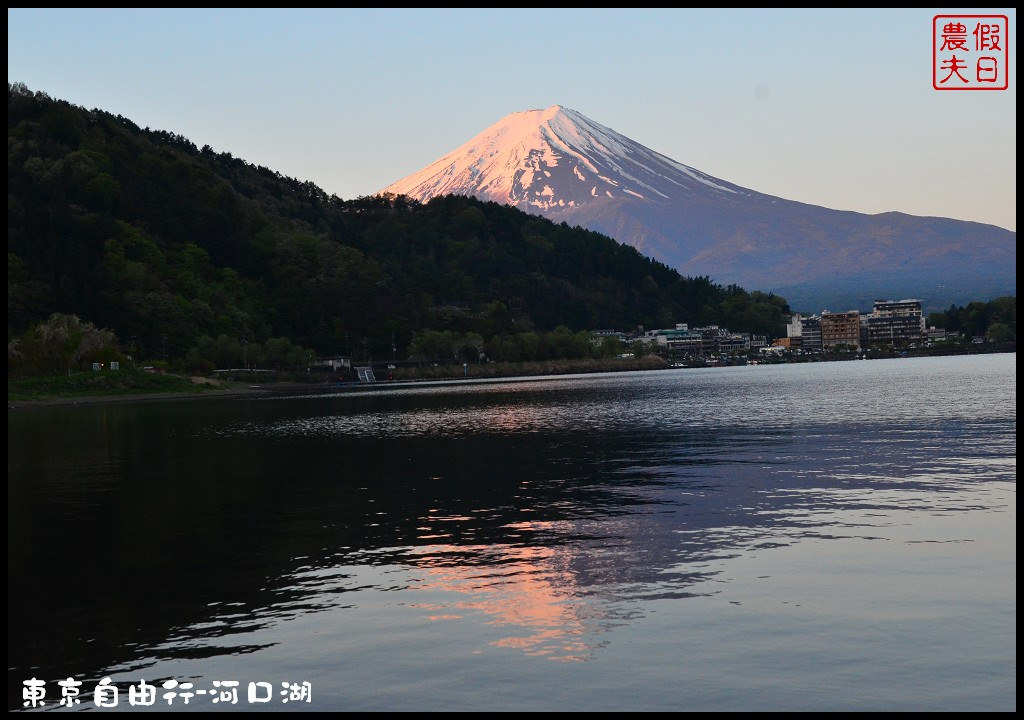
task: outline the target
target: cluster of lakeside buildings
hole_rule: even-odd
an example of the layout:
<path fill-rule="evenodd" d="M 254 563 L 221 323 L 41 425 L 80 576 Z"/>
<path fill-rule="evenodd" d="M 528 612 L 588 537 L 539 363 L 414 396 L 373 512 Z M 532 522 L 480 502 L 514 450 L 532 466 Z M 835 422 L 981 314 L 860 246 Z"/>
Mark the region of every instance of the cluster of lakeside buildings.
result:
<path fill-rule="evenodd" d="M 870 347 L 895 347 L 915 345 L 930 340 L 944 340 L 947 334 L 943 328 L 927 328 L 921 301 L 916 299 L 899 300 L 876 300 L 870 313 L 863 314 L 856 310 L 835 313 L 824 311 L 819 315 L 805 316 L 794 314 L 787 326 L 787 336 L 774 341 L 773 346 L 792 351 L 817 352 L 827 351 L 843 347 L 853 350 L 858 350 Z"/>
<path fill-rule="evenodd" d="M 593 344 L 600 344 L 605 338 L 614 337 L 626 344 L 640 339 L 660 354 L 677 359 L 689 358 L 705 363 L 719 357 L 752 354 L 821 353 L 845 350 L 859 352 L 868 348 L 888 348 L 911 347 L 931 341 L 947 339 L 945 329 L 927 327 L 921 301 L 916 299 L 899 300 L 877 300 L 869 314 L 854 310 L 843 312 L 822 311 L 820 315 L 793 314 L 786 328 L 786 337 L 771 339 L 766 335 L 734 332 L 716 325 L 694 328 L 682 322 L 671 329 L 656 329 L 629 334 L 613 330 L 600 330 L 593 333 Z M 353 371 L 352 358 L 345 356 L 317 358 L 312 366 L 314 370 L 332 373 Z M 396 360 L 386 365 L 378 364 L 381 368 L 395 369 Z M 397 361 L 397 365 L 418 364 L 410 361 Z"/>
<path fill-rule="evenodd" d="M 928 341 L 946 339 L 945 329 L 927 327 L 921 301 L 916 299 L 876 300 L 870 314 L 852 310 L 844 312 L 823 311 L 820 315 L 793 314 L 788 325 L 786 337 L 769 340 L 768 336 L 745 333 L 735 333 L 715 325 L 691 328 L 686 324 L 677 324 L 674 329 L 660 329 L 645 332 L 638 338 L 656 345 L 670 355 L 701 356 L 723 355 L 743 351 L 758 351 L 764 353 L 800 352 L 813 353 L 845 349 L 857 351 L 871 347 L 907 347 Z M 626 339 L 623 334 L 605 330 L 597 336 L 619 335 Z"/>
<path fill-rule="evenodd" d="M 639 339 L 658 346 L 658 350 L 664 350 L 670 355 L 679 355 L 702 356 L 727 354 L 743 351 L 758 350 L 769 346 L 768 336 L 745 333 L 735 333 L 715 325 L 691 328 L 685 323 L 676 325 L 674 329 L 651 330 L 643 333 Z"/>

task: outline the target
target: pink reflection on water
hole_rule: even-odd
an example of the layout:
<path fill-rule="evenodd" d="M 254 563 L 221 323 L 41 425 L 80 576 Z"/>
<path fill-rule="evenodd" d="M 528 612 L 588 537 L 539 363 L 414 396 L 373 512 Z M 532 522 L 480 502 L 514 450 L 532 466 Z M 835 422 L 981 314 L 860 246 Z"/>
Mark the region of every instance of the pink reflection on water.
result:
<path fill-rule="evenodd" d="M 416 565 L 428 573 L 419 589 L 459 593 L 467 599 L 449 603 L 417 606 L 436 612 L 427 617 L 432 621 L 463 619 L 453 610 L 471 610 L 485 613 L 489 617 L 488 624 L 509 629 L 509 635 L 493 642 L 492 646 L 519 649 L 525 653 L 565 662 L 580 662 L 590 658 L 595 644 L 587 639 L 603 631 L 601 610 L 585 604 L 574 575 L 568 567 L 571 559 L 569 547 L 529 547 L 503 544 L 499 545 L 428 545 L 415 550 Z M 551 530 L 556 523 L 523 522 L 514 527 L 526 531 Z M 486 564 L 467 564 L 464 560 L 468 553 L 489 558 Z"/>

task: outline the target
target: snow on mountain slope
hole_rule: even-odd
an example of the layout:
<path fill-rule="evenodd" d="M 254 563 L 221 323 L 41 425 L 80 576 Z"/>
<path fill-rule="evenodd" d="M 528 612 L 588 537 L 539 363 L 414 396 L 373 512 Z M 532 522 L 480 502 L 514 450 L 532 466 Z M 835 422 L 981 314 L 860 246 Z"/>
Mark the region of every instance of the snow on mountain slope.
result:
<path fill-rule="evenodd" d="M 586 206 L 596 198 L 632 197 L 671 200 L 699 186 L 725 193 L 750 193 L 661 155 L 570 109 L 556 105 L 543 110 L 530 110 L 509 115 L 463 145 L 422 170 L 386 188 L 382 192 L 403 194 L 423 200 L 442 194 L 466 194 L 527 209 L 546 210 Z"/>
<path fill-rule="evenodd" d="M 737 186 L 666 157 L 569 108 L 556 106 L 510 114 L 427 167 L 381 190 L 422 200 L 445 194 L 459 194 L 516 206 L 524 211 L 600 231 L 690 275 L 707 275 L 716 281 L 781 292 L 798 285 L 803 296 L 839 307 L 853 301 L 855 289 L 870 283 L 876 293 L 900 296 L 947 288 L 936 296 L 935 303 L 964 302 L 1000 294 L 1015 294 L 1015 233 L 994 226 L 942 218 L 917 217 L 894 212 L 873 215 L 829 209 L 775 197 Z"/>

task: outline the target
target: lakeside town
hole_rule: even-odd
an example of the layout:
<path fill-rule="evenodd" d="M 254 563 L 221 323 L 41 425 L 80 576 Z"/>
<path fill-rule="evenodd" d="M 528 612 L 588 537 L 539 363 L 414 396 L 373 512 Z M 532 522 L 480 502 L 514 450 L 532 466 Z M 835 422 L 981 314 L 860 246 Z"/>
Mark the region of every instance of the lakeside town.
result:
<path fill-rule="evenodd" d="M 623 351 L 617 355 L 624 359 L 653 355 L 665 358 L 675 367 L 702 367 L 706 366 L 809 361 L 845 354 L 862 357 L 955 350 L 967 342 L 976 347 L 1004 343 L 987 336 L 964 337 L 962 333 L 928 325 L 921 300 L 911 298 L 899 300 L 876 300 L 868 313 L 853 309 L 840 312 L 822 310 L 820 314 L 792 313 L 783 337 L 734 332 L 716 325 L 693 327 L 681 322 L 671 329 L 642 330 L 631 333 L 614 330 L 593 331 L 591 342 L 595 347 L 615 342 Z M 330 364 L 335 368 L 348 367 L 349 357 L 322 358 L 317 364 Z M 421 364 L 419 358 L 412 358 L 410 363 Z"/>
<path fill-rule="evenodd" d="M 818 315 L 791 314 L 784 337 L 770 338 L 764 335 L 731 332 L 726 328 L 715 326 L 689 328 L 686 324 L 678 324 L 675 328 L 649 331 L 643 334 L 643 339 L 654 344 L 669 357 L 693 360 L 721 358 L 743 353 L 755 352 L 767 358 L 781 358 L 839 352 L 864 354 L 873 349 L 877 351 L 900 349 L 909 350 L 933 346 L 948 340 L 961 340 L 960 333 L 927 325 L 921 300 L 914 299 L 876 300 L 870 313 L 862 313 L 858 310 L 835 312 L 824 310 Z M 989 338 L 980 337 L 970 339 L 974 344 L 984 344 Z"/>
<path fill-rule="evenodd" d="M 587 334 L 595 355 L 604 363 L 516 363 L 515 371 L 503 372 L 501 367 L 509 364 L 491 361 L 482 348 L 472 361 L 454 348 L 450 359 L 437 356 L 413 355 L 404 360 L 355 363 L 350 356 L 325 357 L 314 360 L 312 372 L 330 373 L 362 383 L 396 379 L 478 377 L 559 372 L 587 372 L 620 369 L 655 369 L 667 367 L 707 367 L 759 364 L 1012 351 L 1016 349 L 1013 339 L 989 335 L 970 335 L 928 324 L 921 299 L 875 300 L 871 312 L 823 310 L 820 314 L 793 313 L 785 327 L 785 336 L 773 337 L 762 334 L 738 332 L 717 325 L 693 326 L 681 322 L 670 328 L 626 332 L 614 329 L 593 331 Z M 237 369 L 217 372 L 237 376 Z"/>

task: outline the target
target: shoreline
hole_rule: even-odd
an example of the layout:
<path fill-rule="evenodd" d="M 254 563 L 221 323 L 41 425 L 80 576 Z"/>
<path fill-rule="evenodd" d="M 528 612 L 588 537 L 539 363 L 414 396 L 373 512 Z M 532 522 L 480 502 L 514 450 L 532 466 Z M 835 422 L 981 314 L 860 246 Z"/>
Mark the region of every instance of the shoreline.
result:
<path fill-rule="evenodd" d="M 149 401 L 184 400 L 194 400 L 221 397 L 243 397 L 264 394 L 268 392 L 261 389 L 247 388 L 232 388 L 228 389 L 213 390 L 196 393 L 176 392 L 137 393 L 133 394 L 68 397 L 56 396 L 24 400 L 7 400 L 7 406 L 8 410 L 41 407 L 76 405 L 132 403 Z"/>
<path fill-rule="evenodd" d="M 467 376 L 452 374 L 382 380 L 372 383 L 346 382 L 294 382 L 266 383 L 256 387 L 234 387 L 196 392 L 180 391 L 84 396 L 54 396 L 6 401 L 8 410 L 75 405 L 137 403 L 149 401 L 196 400 L 210 398 L 224 398 L 267 397 L 292 394 L 315 394 L 323 392 L 354 391 L 428 385 L 474 383 L 537 377 L 671 369 L 670 364 L 648 361 L 629 362 L 619 366 L 596 366 L 590 363 L 585 365 L 557 362 L 530 367 L 502 368 L 515 371 L 490 374 L 474 374 Z"/>
<path fill-rule="evenodd" d="M 514 381 L 519 379 L 598 374 L 613 372 L 649 371 L 680 369 L 669 364 L 653 364 L 649 363 L 630 363 L 628 367 L 590 367 L 585 368 L 560 366 L 545 372 L 519 372 L 466 376 L 456 375 L 385 380 L 374 383 L 344 382 L 327 383 L 321 382 L 293 382 L 269 383 L 256 387 L 235 387 L 193 392 L 184 391 L 85 396 L 74 397 L 62 396 L 7 401 L 8 410 L 66 406 L 72 405 L 131 404 L 151 401 L 155 402 L 225 398 L 239 398 L 266 397 L 294 394 L 312 394 L 418 386 Z M 823 360 L 818 362 L 833 362 L 852 361 L 853 357 L 840 360 Z M 803 363 L 760 363 L 766 365 Z M 692 369 L 713 369 L 725 365 Z M 934 357 L 937 355 L 921 355 L 912 357 Z M 968 354 L 1000 354 L 996 353 L 963 353 Z M 894 359 L 890 358 L 865 358 L 870 359 Z M 962 353 L 949 353 L 956 356 Z"/>

